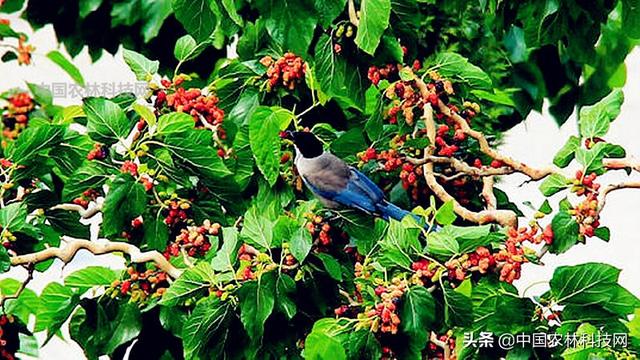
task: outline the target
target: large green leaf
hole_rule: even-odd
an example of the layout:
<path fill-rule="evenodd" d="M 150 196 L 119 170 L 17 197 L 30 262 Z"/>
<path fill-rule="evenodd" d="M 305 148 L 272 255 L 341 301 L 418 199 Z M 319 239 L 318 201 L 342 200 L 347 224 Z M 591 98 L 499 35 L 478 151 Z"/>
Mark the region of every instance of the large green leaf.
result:
<path fill-rule="evenodd" d="M 550 251 L 553 253 L 563 253 L 569 249 L 579 241 L 579 226 L 575 219 L 566 211 L 561 211 L 555 215 L 551 223 L 554 236 L 553 242 L 550 247 Z"/>
<path fill-rule="evenodd" d="M 83 77 L 81 73 L 77 67 L 63 55 L 58 50 L 52 50 L 45 56 L 55 63 L 62 69 L 79 85 L 83 87 L 85 86 L 85 82 Z"/>
<path fill-rule="evenodd" d="M 73 290 L 58 283 L 53 282 L 45 287 L 40 297 L 40 303 L 37 312 L 35 330 L 37 332 L 47 330 L 47 337 L 45 343 L 57 332 L 70 315 L 79 302 L 79 297 Z"/>
<path fill-rule="evenodd" d="M 314 0 L 315 8 L 318 14 L 319 20 L 320 25 L 324 27 L 324 28 L 328 28 L 334 20 L 343 10 L 346 4 L 346 0 Z"/>
<path fill-rule="evenodd" d="M 271 248 L 273 240 L 273 231 L 274 223 L 263 214 L 263 209 L 260 209 L 256 206 L 252 206 L 246 211 L 244 218 L 244 223 L 241 234 L 243 239 L 248 243 L 255 246 L 263 251 Z"/>
<path fill-rule="evenodd" d="M 235 264 L 237 257 L 237 251 L 239 247 L 238 238 L 238 231 L 235 227 L 223 228 L 224 241 L 221 248 L 217 252 L 211 261 L 211 267 L 218 272 L 229 272 L 233 273 L 235 270 L 233 266 Z"/>
<path fill-rule="evenodd" d="M 575 154 L 576 150 L 580 147 L 580 142 L 581 142 L 580 138 L 571 135 L 565 144 L 558 152 L 553 159 L 553 163 L 557 166 L 563 168 L 569 165 L 570 162 L 575 158 Z"/>
<path fill-rule="evenodd" d="M 112 354 L 119 346 L 128 342 L 138 337 L 142 328 L 142 316 L 139 307 L 133 303 L 127 303 L 120 305 L 117 316 L 111 323 L 115 325 L 111 333 L 112 335 L 105 345 L 105 352 L 108 354 Z"/>
<path fill-rule="evenodd" d="M 468 61 L 468 59 L 456 53 L 448 52 L 444 52 L 436 55 L 431 63 L 431 67 L 439 72 L 443 77 L 454 79 L 458 79 L 467 83 L 472 87 L 476 89 L 482 89 L 492 91 L 493 87 L 491 79 L 482 69 Z"/>
<path fill-rule="evenodd" d="M 83 107 L 84 111 L 87 116 L 87 130 L 90 137 L 95 140 L 102 143 L 109 144 L 124 140 L 130 131 L 133 124 L 127 118 L 123 110 L 115 103 L 107 99 L 94 97 L 90 97 L 83 99 Z"/>
<path fill-rule="evenodd" d="M 427 343 L 429 336 L 431 327 L 436 319 L 436 304 L 432 295 L 423 287 L 415 286 L 405 293 L 402 308 L 400 315 L 402 321 L 401 323 L 402 331 L 410 336 L 412 343 L 418 343 L 422 346 Z"/>
<path fill-rule="evenodd" d="M 357 32 L 355 42 L 363 51 L 371 55 L 375 53 L 385 29 L 389 26 L 389 20 L 391 12 L 391 0 L 363 0 L 361 3 L 360 14 L 360 18 Z"/>
<path fill-rule="evenodd" d="M 240 304 L 240 318 L 250 338 L 254 341 L 259 341 L 263 334 L 264 330 L 264 323 L 271 314 L 274 308 L 275 302 L 275 276 L 272 272 L 263 275 L 257 280 L 244 283 L 238 292 Z"/>
<path fill-rule="evenodd" d="M 230 302 L 221 302 L 217 297 L 208 297 L 199 302 L 185 323 L 182 330 L 182 335 L 185 359 L 191 359 L 200 358 L 199 354 L 204 350 L 211 339 L 217 339 L 222 342 L 226 338 L 228 330 L 228 324 L 232 317 L 233 307 Z"/>
<path fill-rule="evenodd" d="M 624 96 L 622 90 L 616 89 L 611 93 L 594 105 L 584 107 L 580 109 L 579 126 L 581 136 L 585 138 L 604 137 L 607 133 L 611 122 L 619 115 L 621 106 L 624 100 Z"/>
<path fill-rule="evenodd" d="M 209 180 L 216 181 L 231 175 L 232 174 L 218 155 L 216 150 L 212 145 L 211 131 L 202 129 L 204 130 L 193 130 L 170 134 L 165 137 L 165 143 L 167 148 L 172 154 L 176 158 L 195 173 L 200 175 Z"/>
<path fill-rule="evenodd" d="M 279 136 L 280 132 L 288 127 L 294 116 L 290 111 L 279 107 L 269 107 L 261 106 L 254 111 L 249 122 L 249 139 L 251 148 L 258 167 L 271 186 L 274 185 L 279 175 L 281 138 Z"/>
<path fill-rule="evenodd" d="M 304 56 L 307 52 L 313 38 L 314 32 L 317 22 L 313 1 L 309 0 L 287 1 L 289 0 L 259 0 L 254 2 L 265 21 L 265 27 L 272 39 L 285 51 L 291 51 L 299 55 Z"/>
<path fill-rule="evenodd" d="M 165 114 L 159 117 L 157 121 L 156 135 L 168 135 L 182 132 L 194 129 L 195 123 L 193 117 L 185 113 L 177 112 L 173 112 L 171 113 Z"/>
<path fill-rule="evenodd" d="M 64 131 L 61 126 L 53 125 L 41 125 L 43 126 L 30 127 L 23 132 L 13 145 L 12 150 L 9 154 L 10 158 L 17 164 L 26 165 L 33 161 L 35 156 L 45 152 L 62 141 Z"/>
<path fill-rule="evenodd" d="M 65 286 L 70 287 L 78 288 L 85 290 L 95 286 L 108 286 L 119 277 L 119 273 L 111 269 L 100 266 L 90 266 L 76 271 L 72 273 L 64 279 Z"/>
<path fill-rule="evenodd" d="M 169 306 L 174 306 L 183 301 L 198 294 L 201 291 L 210 287 L 216 283 L 216 277 L 211 266 L 205 262 L 199 262 L 195 267 L 187 269 L 175 282 L 173 282 L 162 299 L 160 303 Z"/>
<path fill-rule="evenodd" d="M 473 321 L 473 309 L 472 302 L 470 298 L 452 289 L 446 287 L 443 289 L 444 311 L 445 323 L 450 326 L 469 326 Z"/>
<path fill-rule="evenodd" d="M 579 148 L 576 152 L 576 160 L 583 166 L 585 175 L 594 172 L 599 175 L 604 173 L 605 171 L 602 160 L 605 158 L 620 158 L 626 155 L 625 149 L 620 146 L 604 142 L 598 142 L 590 149 Z"/>
<path fill-rule="evenodd" d="M 551 196 L 556 193 L 569 187 L 570 183 L 567 178 L 560 174 L 551 174 L 542 182 L 539 188 L 543 195 L 547 197 Z"/>
<path fill-rule="evenodd" d="M 610 265 L 599 263 L 587 263 L 574 266 L 561 266 L 556 269 L 550 282 L 551 292 L 558 303 L 562 305 L 569 304 L 587 305 L 600 304 L 606 304 L 614 295 L 620 270 Z"/>
<path fill-rule="evenodd" d="M 157 73 L 159 66 L 159 61 L 153 61 L 149 59 L 143 55 L 132 50 L 124 49 L 123 52 L 123 56 L 124 60 L 129 67 L 134 73 L 137 79 L 141 81 L 149 81 L 153 75 Z"/>
<path fill-rule="evenodd" d="M 103 208 L 103 220 L 101 228 L 103 235 L 107 237 L 119 234 L 128 226 L 133 219 L 143 213 L 147 205 L 147 197 L 144 187 L 127 174 L 119 175 L 111 184 L 109 191 L 104 201 Z"/>

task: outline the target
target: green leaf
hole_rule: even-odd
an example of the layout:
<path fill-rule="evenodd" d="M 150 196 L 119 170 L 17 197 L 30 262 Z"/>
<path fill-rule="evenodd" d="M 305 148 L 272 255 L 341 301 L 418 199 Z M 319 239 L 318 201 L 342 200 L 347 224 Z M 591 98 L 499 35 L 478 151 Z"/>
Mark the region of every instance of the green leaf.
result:
<path fill-rule="evenodd" d="M 556 269 L 550 282 L 551 292 L 559 305 L 574 304 L 583 305 L 606 304 L 613 296 L 620 270 L 610 265 L 599 263 L 587 263 L 574 266 L 561 266 Z"/>
<path fill-rule="evenodd" d="M 430 330 L 436 319 L 436 304 L 432 295 L 423 287 L 415 286 L 405 293 L 401 312 L 400 313 L 402 331 L 410 336 L 412 343 L 426 344 L 430 333 Z"/>
<path fill-rule="evenodd" d="M 27 165 L 34 160 L 35 156 L 42 154 L 55 145 L 59 144 L 63 138 L 63 129 L 61 126 L 44 124 L 46 125 L 34 127 L 30 127 L 21 133 L 20 137 L 15 142 L 13 147 L 9 152 L 9 158 L 13 160 L 16 164 Z"/>
<path fill-rule="evenodd" d="M 137 182 L 128 174 L 124 174 L 119 176 L 111 183 L 109 191 L 104 201 L 103 208 L 103 220 L 101 228 L 102 234 L 107 237 L 120 234 L 130 222 L 130 221 L 144 212 L 147 204 L 147 199 L 146 192 L 143 186 Z"/>
<path fill-rule="evenodd" d="M 7 230 L 13 232 L 18 231 L 25 225 L 27 214 L 28 216 L 28 210 L 25 202 L 14 202 L 0 209 L 0 224 L 3 232 Z"/>
<path fill-rule="evenodd" d="M 1 9 L 3 13 L 13 13 L 18 11 L 21 10 L 24 4 L 24 0 L 7 0 L 5 1 L 4 1 Z"/>
<path fill-rule="evenodd" d="M 331 37 L 327 35 L 322 35 L 319 40 L 315 48 L 316 59 L 316 74 L 323 74 L 317 78 L 320 80 L 320 89 L 328 96 L 333 98 L 337 101 L 345 108 L 353 107 L 361 111 L 365 109 L 365 101 L 364 92 L 361 91 L 365 86 L 359 70 L 356 66 L 334 52 L 333 42 Z"/>
<path fill-rule="evenodd" d="M 547 197 L 551 196 L 558 192 L 563 190 L 569 187 L 569 182 L 567 178 L 560 174 L 552 174 L 545 178 L 545 179 L 541 184 L 539 188 L 543 195 Z"/>
<path fill-rule="evenodd" d="M 125 62 L 133 72 L 135 75 L 137 80 L 144 81 L 149 81 L 153 75 L 157 73 L 159 66 L 159 61 L 153 61 L 149 59 L 143 55 L 132 50 L 124 49 L 123 52 L 123 57 Z"/>
<path fill-rule="evenodd" d="M 607 242 L 610 240 L 610 229 L 606 227 L 599 227 L 594 231 L 594 235 L 599 238 Z"/>
<path fill-rule="evenodd" d="M 640 2 L 637 0 L 621 0 L 622 6 L 622 22 L 624 30 L 625 35 L 631 38 L 636 39 L 640 39 Z"/>
<path fill-rule="evenodd" d="M 36 315 L 39 304 L 39 298 L 32 289 L 24 288 L 17 299 L 6 299 L 5 308 L 6 313 L 15 315 L 21 319 L 24 323 L 28 323 L 30 314 Z M 22 282 L 11 278 L 6 278 L 1 280 L 0 281 L 0 293 L 3 296 L 8 296 L 15 295 L 22 286 Z"/>
<path fill-rule="evenodd" d="M 187 269 L 176 281 L 171 284 L 167 291 L 163 296 L 160 304 L 168 306 L 175 306 L 187 299 L 196 295 L 216 283 L 216 278 L 212 266 L 205 262 L 198 262 L 195 267 Z"/>
<path fill-rule="evenodd" d="M 538 210 L 540 212 L 547 215 L 551 214 L 553 210 L 551 207 L 549 202 L 548 199 L 545 199 L 545 200 Z"/>
<path fill-rule="evenodd" d="M 85 81 L 81 73 L 77 67 L 63 55 L 58 50 L 54 50 L 49 52 L 46 56 L 52 61 L 65 71 L 77 84 L 83 87 L 85 86 Z"/>
<path fill-rule="evenodd" d="M 207 180 L 216 181 L 232 175 L 231 171 L 227 168 L 221 158 L 217 155 L 216 151 L 211 145 L 212 142 L 210 130 L 192 130 L 167 134 L 164 141 L 168 150 L 176 158 L 185 166 L 202 177 Z"/>
<path fill-rule="evenodd" d="M 212 10 L 210 2 L 203 0 L 173 0 L 172 6 L 176 17 L 188 32 L 190 34 L 194 37 L 197 42 L 203 42 L 213 35 L 217 23 L 216 16 Z"/>
<path fill-rule="evenodd" d="M 278 0 L 259 0 L 254 2 L 265 22 L 265 28 L 271 37 L 282 49 L 290 51 L 303 56 L 306 54 L 311 43 L 317 23 L 317 18 L 314 9 L 314 3 L 310 0 L 300 0 L 296 1 Z"/>
<path fill-rule="evenodd" d="M 443 259 L 447 259 L 455 255 L 460 253 L 459 243 L 455 238 L 447 234 L 442 234 L 439 232 L 431 232 L 428 237 L 427 246 L 427 250 L 429 254 L 435 257 Z"/>
<path fill-rule="evenodd" d="M 35 84 L 27 82 L 27 85 L 35 100 L 39 103 L 43 105 L 51 105 L 53 101 L 53 96 L 52 92 L 48 89 L 42 86 Z"/>
<path fill-rule="evenodd" d="M 550 247 L 550 251 L 557 254 L 565 252 L 578 242 L 580 233 L 579 232 L 579 226 L 575 219 L 566 211 L 561 211 L 555 215 L 551 223 L 554 236 L 553 242 Z"/>
<path fill-rule="evenodd" d="M 343 158 L 354 154 L 367 148 L 367 144 L 363 134 L 362 129 L 354 128 L 344 133 L 331 143 L 331 150 L 333 153 L 335 155 Z"/>
<path fill-rule="evenodd" d="M 296 259 L 300 264 L 304 261 L 312 247 L 312 237 L 308 230 L 304 227 L 298 227 L 296 231 L 292 235 L 289 241 L 289 246 L 291 253 Z"/>
<path fill-rule="evenodd" d="M 138 337 L 142 328 L 142 316 L 139 307 L 133 303 L 121 304 L 118 310 L 118 314 L 113 322 L 115 325 L 111 333 L 112 334 L 105 346 L 105 352 L 109 354 L 113 353 L 119 346 L 128 342 Z"/>
<path fill-rule="evenodd" d="M 319 22 L 321 26 L 325 28 L 329 28 L 332 23 L 341 13 L 345 7 L 346 3 L 346 0 L 314 0 L 315 9 L 318 14 L 319 18 Z"/>
<path fill-rule="evenodd" d="M 611 293 L 612 295 L 611 299 L 603 305 L 604 309 L 613 313 L 620 315 L 621 317 L 625 317 L 630 314 L 634 312 L 636 308 L 640 308 L 640 299 L 629 291 L 620 285 L 613 286 Z"/>
<path fill-rule="evenodd" d="M 291 299 L 291 295 L 294 295 L 296 290 L 296 284 L 294 280 L 288 275 L 280 273 L 276 280 L 275 308 L 286 316 L 290 320 L 294 317 L 297 311 L 297 306 L 295 302 Z"/>
<path fill-rule="evenodd" d="M 186 131 L 194 129 L 195 123 L 193 117 L 185 113 L 177 112 L 173 112 L 166 114 L 162 115 L 158 120 L 156 132 L 157 135 L 167 135 Z"/>
<path fill-rule="evenodd" d="M 281 140 L 279 136 L 280 131 L 286 129 L 294 117 L 290 111 L 279 107 L 269 107 L 259 106 L 253 113 L 249 122 L 249 137 L 251 149 L 253 153 L 258 167 L 271 186 L 273 186 L 277 180 L 279 175 L 280 155 Z"/>
<path fill-rule="evenodd" d="M 155 213 L 148 216 L 144 216 L 144 241 L 150 249 L 155 250 L 162 251 L 166 248 L 169 237 L 169 230 L 167 225 L 164 221 L 165 217 L 162 215 L 162 211 L 160 210 Z"/>
<path fill-rule="evenodd" d="M 438 209 L 435 216 L 435 220 L 442 225 L 449 225 L 453 223 L 457 217 L 454 211 L 454 206 L 453 201 L 447 201 Z"/>
<path fill-rule="evenodd" d="M 359 48 L 368 54 L 373 55 L 379 44 L 384 31 L 389 25 L 389 20 L 391 12 L 391 0 L 363 0 L 361 3 L 359 23 L 355 41 Z"/>
<path fill-rule="evenodd" d="M 175 45 L 174 51 L 174 55 L 176 59 L 180 62 L 185 62 L 190 60 L 198 56 L 209 44 L 208 42 L 204 42 L 198 45 L 196 41 L 192 36 L 188 34 L 178 39 Z"/>
<path fill-rule="evenodd" d="M 228 331 L 228 325 L 231 319 L 233 312 L 233 305 L 229 302 L 222 302 L 216 297 L 211 296 L 206 298 L 197 304 L 194 310 L 184 324 L 182 331 L 182 335 L 185 359 L 193 359 L 200 358 L 198 355 L 206 349 L 210 339 L 226 338 Z"/>
<path fill-rule="evenodd" d="M 569 165 L 570 162 L 574 159 L 576 150 L 580 148 L 581 139 L 575 136 L 570 136 L 565 144 L 558 152 L 553 159 L 553 163 L 557 166 L 563 168 Z"/>
<path fill-rule="evenodd" d="M 271 314 L 274 308 L 275 302 L 275 275 L 272 273 L 263 274 L 258 280 L 244 283 L 238 291 L 240 307 L 240 318 L 250 338 L 254 341 L 259 341 L 263 334 L 264 330 L 264 323 Z"/>
<path fill-rule="evenodd" d="M 144 42 L 147 43 L 157 36 L 166 19 L 173 13 L 171 4 L 171 0 L 155 0 L 153 1 L 143 2 L 143 11 L 146 15 L 144 19 L 143 18 L 144 23 L 142 26 L 142 33 L 144 38 Z"/>
<path fill-rule="evenodd" d="M 79 302 L 79 297 L 70 289 L 56 282 L 52 282 L 45 287 L 40 296 L 40 303 L 37 312 L 35 330 L 37 332 L 47 330 L 47 337 L 45 343 L 57 332 L 71 314 Z"/>
<path fill-rule="evenodd" d="M 270 249 L 273 241 L 273 231 L 274 223 L 264 215 L 261 209 L 256 206 L 252 206 L 246 211 L 244 219 L 244 224 L 241 233 L 244 240 L 248 243 L 257 247 L 262 250 Z"/>
<path fill-rule="evenodd" d="M 211 262 L 212 269 L 219 272 L 234 272 L 233 264 L 235 264 L 237 256 L 237 251 L 239 247 L 238 240 L 238 233 L 237 229 L 233 227 L 223 229 L 224 240 L 221 248 L 217 252 Z"/>
<path fill-rule="evenodd" d="M 321 332 L 312 331 L 305 339 L 304 358 L 310 360 L 346 360 L 347 357 L 345 349 L 340 342 L 333 337 Z"/>
<path fill-rule="evenodd" d="M 342 273 L 341 269 L 340 264 L 334 257 L 328 254 L 322 253 L 315 254 L 322 262 L 327 273 L 334 279 L 338 281 L 342 281 Z"/>
<path fill-rule="evenodd" d="M 91 266 L 75 271 L 64 279 L 65 286 L 78 288 L 84 291 L 95 286 L 108 286 L 119 277 L 119 273 L 111 269 L 100 266 Z"/>
<path fill-rule="evenodd" d="M 579 123 L 580 133 L 582 137 L 587 138 L 602 137 L 606 135 L 609 129 L 610 122 L 614 120 L 619 115 L 621 106 L 624 100 L 624 96 L 621 89 L 615 89 L 608 95 L 594 105 L 582 107 L 580 110 Z"/>
<path fill-rule="evenodd" d="M 443 289 L 443 296 L 445 307 L 445 311 L 444 315 L 445 323 L 449 326 L 469 326 L 473 321 L 473 309 L 472 302 L 470 298 L 445 286 Z"/>
<path fill-rule="evenodd" d="M 438 71 L 444 78 L 457 79 L 466 82 L 472 87 L 479 89 L 483 89 L 488 91 L 492 91 L 493 87 L 491 79 L 482 69 L 470 63 L 468 59 L 456 53 L 448 52 L 444 52 L 436 55 L 432 63 L 433 63 L 432 68 Z"/>
<path fill-rule="evenodd" d="M 97 10 L 103 2 L 103 0 L 80 0 L 78 4 L 79 8 L 79 14 L 81 18 L 84 18 L 91 13 Z"/>
<path fill-rule="evenodd" d="M 585 168 L 584 173 L 587 174 L 594 172 L 599 175 L 604 173 L 605 171 L 602 160 L 607 157 L 621 158 L 625 156 L 626 152 L 621 146 L 602 142 L 598 142 L 590 149 L 579 148 L 576 152 L 576 160 Z"/>
<path fill-rule="evenodd" d="M 124 112 L 118 105 L 111 101 L 103 98 L 90 97 L 83 99 L 83 108 L 87 118 L 87 131 L 90 137 L 95 140 L 107 144 L 122 141 L 126 138 L 132 125 L 126 116 Z"/>
<path fill-rule="evenodd" d="M 85 162 L 84 165 L 79 168 L 72 174 L 64 185 L 63 194 L 63 200 L 69 201 L 81 195 L 86 190 L 90 188 L 99 188 L 107 179 L 110 174 L 103 169 L 100 165 L 94 162 Z"/>

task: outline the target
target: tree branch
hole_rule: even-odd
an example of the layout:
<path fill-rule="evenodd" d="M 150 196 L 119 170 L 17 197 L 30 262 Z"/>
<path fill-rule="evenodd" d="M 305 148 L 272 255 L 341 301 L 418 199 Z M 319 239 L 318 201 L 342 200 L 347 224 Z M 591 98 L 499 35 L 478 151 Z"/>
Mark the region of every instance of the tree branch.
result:
<path fill-rule="evenodd" d="M 28 270 L 28 274 L 26 279 L 21 284 L 14 294 L 8 295 L 0 294 L 0 308 L 4 310 L 6 302 L 7 301 L 11 299 L 17 299 L 26 288 L 26 287 L 30 282 L 33 278 L 34 267 L 33 266 L 29 266 L 27 270 Z"/>
<path fill-rule="evenodd" d="M 54 206 L 49 209 L 52 210 L 59 210 L 74 211 L 78 212 L 83 219 L 87 219 L 92 217 L 102 210 L 102 205 L 97 205 L 93 206 L 86 209 L 80 205 L 74 204 L 67 203 L 63 204 L 59 204 Z"/>
<path fill-rule="evenodd" d="M 427 135 L 430 141 L 430 145 L 424 150 L 424 159 L 423 171 L 425 180 L 429 187 L 440 200 L 445 202 L 452 201 L 455 213 L 468 221 L 481 224 L 496 222 L 503 226 L 512 226 L 517 227 L 517 217 L 515 213 L 509 210 L 490 209 L 479 212 L 474 212 L 468 209 L 463 206 L 445 190 L 443 186 L 438 183 L 434 174 L 434 163 L 427 160 L 431 157 L 435 148 L 432 144 L 435 144 L 436 129 L 431 104 L 427 103 L 424 107 L 423 119 L 425 123 L 425 127 L 427 131 Z M 491 188 L 491 193 L 493 184 L 494 183 L 490 182 Z M 493 202 L 491 195 L 488 199 Z"/>
<path fill-rule="evenodd" d="M 598 212 L 601 212 L 604 207 L 606 203 L 607 195 L 613 191 L 621 189 L 632 188 L 636 188 L 640 189 L 640 180 L 635 182 L 626 182 L 615 184 L 611 184 L 605 187 L 600 194 L 598 204 Z"/>
<path fill-rule="evenodd" d="M 157 268 L 165 272 L 174 279 L 179 277 L 183 271 L 175 267 L 158 251 L 151 251 L 143 252 L 137 247 L 131 244 L 123 242 L 114 242 L 103 239 L 105 241 L 97 242 L 82 239 L 78 239 L 64 236 L 63 238 L 67 241 L 65 247 L 54 247 L 33 253 L 11 257 L 11 266 L 34 264 L 53 258 L 58 258 L 66 264 L 71 261 L 79 250 L 84 249 L 96 255 L 118 252 L 124 253 L 130 256 L 132 262 L 137 263 L 154 262 Z"/>

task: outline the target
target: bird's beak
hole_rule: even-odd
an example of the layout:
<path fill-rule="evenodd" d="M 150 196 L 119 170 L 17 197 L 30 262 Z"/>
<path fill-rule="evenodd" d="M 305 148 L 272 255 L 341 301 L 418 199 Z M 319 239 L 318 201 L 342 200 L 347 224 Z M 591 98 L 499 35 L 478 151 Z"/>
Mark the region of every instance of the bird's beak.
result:
<path fill-rule="evenodd" d="M 281 132 L 280 135 L 281 138 L 284 139 L 293 141 L 294 138 L 293 133 L 292 131 L 288 130 Z"/>

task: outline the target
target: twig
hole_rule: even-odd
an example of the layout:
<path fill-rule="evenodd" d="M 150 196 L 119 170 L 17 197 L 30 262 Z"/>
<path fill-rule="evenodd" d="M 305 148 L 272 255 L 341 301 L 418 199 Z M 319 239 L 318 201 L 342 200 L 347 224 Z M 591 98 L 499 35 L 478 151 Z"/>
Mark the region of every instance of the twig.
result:
<path fill-rule="evenodd" d="M 97 242 L 69 237 L 65 236 L 64 238 L 67 242 L 64 247 L 52 247 L 38 252 L 11 257 L 11 266 L 39 263 L 52 258 L 58 258 L 66 264 L 71 261 L 79 250 L 85 249 L 95 255 L 117 252 L 121 252 L 129 255 L 132 262 L 137 263 L 154 262 L 157 268 L 165 272 L 172 278 L 177 278 L 182 274 L 182 270 L 175 267 L 158 251 L 149 251 L 143 252 L 137 247 L 131 244 L 123 242 L 114 242 L 103 239 L 103 241 Z"/>
<path fill-rule="evenodd" d="M 497 201 L 493 190 L 494 186 L 494 176 L 482 177 L 483 184 L 482 193 L 481 193 L 485 201 L 488 210 L 495 210 L 497 207 Z"/>
<path fill-rule="evenodd" d="M 450 351 L 448 344 L 438 339 L 437 335 L 435 332 L 431 332 L 430 338 L 430 342 L 434 343 L 434 344 L 442 349 L 444 353 L 444 358 L 445 360 L 449 360 L 451 356 Z"/>
<path fill-rule="evenodd" d="M 620 189 L 631 188 L 640 188 L 640 181 L 635 182 L 626 182 L 615 184 L 611 184 L 604 188 L 604 190 L 600 194 L 598 204 L 598 212 L 601 212 L 604 207 L 606 202 L 607 196 L 610 192 L 615 191 Z"/>
<path fill-rule="evenodd" d="M 431 162 L 441 164 L 446 164 L 458 172 L 467 175 L 479 177 L 484 176 L 507 175 L 516 172 L 511 168 L 506 166 L 497 168 L 488 167 L 484 166 L 480 168 L 473 167 L 462 161 L 455 158 L 428 155 L 420 159 L 407 157 L 406 160 L 415 165 L 422 165 L 427 162 Z"/>
<path fill-rule="evenodd" d="M 440 200 L 445 202 L 450 201 L 453 203 L 455 213 L 462 217 L 465 220 L 480 224 L 495 222 L 503 226 L 512 226 L 517 227 L 517 215 L 513 212 L 509 210 L 503 210 L 491 209 L 478 212 L 474 212 L 464 207 L 443 188 L 436 180 L 433 169 L 434 163 L 426 161 L 423 166 L 424 177 L 429 187 Z M 433 154 L 435 141 L 436 131 L 431 104 L 427 103 L 424 107 L 423 117 L 430 143 L 424 151 L 425 160 Z"/>
<path fill-rule="evenodd" d="M 29 265 L 27 271 L 28 269 L 28 274 L 26 279 L 21 284 L 14 294 L 8 295 L 0 294 L 0 308 L 2 308 L 3 312 L 4 312 L 6 301 L 12 299 L 17 299 L 26 288 L 26 287 L 30 282 L 33 278 L 34 267 L 31 265 Z"/>
<path fill-rule="evenodd" d="M 631 158 L 613 159 L 604 159 L 603 164 L 605 168 L 613 170 L 621 169 L 625 169 L 629 168 L 637 172 L 640 172 L 640 161 L 632 157 Z"/>
<path fill-rule="evenodd" d="M 49 209 L 52 210 L 58 210 L 75 211 L 79 213 L 81 218 L 87 219 L 92 217 L 102 210 L 102 205 L 98 204 L 92 207 L 86 209 L 80 205 L 74 204 L 67 203 L 63 204 L 59 204 L 54 206 Z"/>

